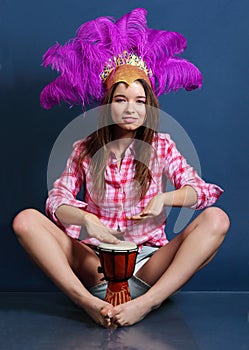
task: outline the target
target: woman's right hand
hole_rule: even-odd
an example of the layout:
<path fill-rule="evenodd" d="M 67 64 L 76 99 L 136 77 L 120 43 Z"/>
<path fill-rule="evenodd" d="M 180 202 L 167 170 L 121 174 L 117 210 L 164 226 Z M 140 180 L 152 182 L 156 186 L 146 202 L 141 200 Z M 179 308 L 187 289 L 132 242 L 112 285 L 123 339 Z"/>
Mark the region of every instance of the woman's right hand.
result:
<path fill-rule="evenodd" d="M 91 213 L 87 212 L 84 216 L 84 226 L 89 236 L 97 239 L 102 242 L 110 243 L 114 244 L 118 244 L 120 241 L 119 239 L 115 237 L 115 235 L 119 235 L 120 237 L 120 232 L 116 230 L 111 229 L 107 227 L 101 222 L 97 216 Z"/>

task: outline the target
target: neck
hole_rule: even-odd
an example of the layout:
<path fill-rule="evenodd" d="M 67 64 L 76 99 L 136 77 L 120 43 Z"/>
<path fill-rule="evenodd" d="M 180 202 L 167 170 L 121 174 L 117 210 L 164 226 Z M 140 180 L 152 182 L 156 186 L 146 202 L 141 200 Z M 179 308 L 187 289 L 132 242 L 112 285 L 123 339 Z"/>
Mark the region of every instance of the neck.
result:
<path fill-rule="evenodd" d="M 115 140 L 128 139 L 134 138 L 136 133 L 136 130 L 134 130 L 128 131 L 121 128 L 117 125 L 115 125 L 114 128 L 113 139 Z"/>
<path fill-rule="evenodd" d="M 123 130 L 120 128 L 116 127 L 115 130 L 114 134 L 114 138 L 112 142 L 111 148 L 114 153 L 118 156 L 122 155 L 133 140 L 135 135 L 135 131 L 127 131 Z"/>
<path fill-rule="evenodd" d="M 118 139 L 111 142 L 110 148 L 115 154 L 117 158 L 121 158 L 124 153 L 129 146 L 133 140 L 133 138 L 121 138 L 123 139 Z"/>

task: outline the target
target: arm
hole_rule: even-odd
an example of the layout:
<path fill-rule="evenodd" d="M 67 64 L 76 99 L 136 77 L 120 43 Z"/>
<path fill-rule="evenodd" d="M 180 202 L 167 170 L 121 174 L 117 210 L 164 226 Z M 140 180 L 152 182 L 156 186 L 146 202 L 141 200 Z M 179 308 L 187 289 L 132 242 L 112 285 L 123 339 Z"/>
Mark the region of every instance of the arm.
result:
<path fill-rule="evenodd" d="M 223 190 L 218 186 L 213 184 L 207 183 L 199 177 L 196 171 L 187 163 L 185 158 L 180 153 L 175 146 L 175 143 L 170 139 L 169 135 L 162 135 L 159 141 L 159 150 L 158 148 L 159 155 L 164 161 L 164 166 L 163 173 L 170 181 L 175 186 L 176 190 L 164 193 L 160 193 L 150 200 L 150 201 L 143 211 L 138 215 L 132 217 L 131 219 L 139 220 L 145 217 L 149 217 L 159 215 L 165 206 L 188 207 L 195 209 L 201 209 L 211 205 L 216 201 L 223 192 Z"/>
<path fill-rule="evenodd" d="M 85 227 L 87 232 L 90 237 L 94 237 L 100 241 L 111 243 L 117 243 L 121 242 L 113 235 L 121 234 L 118 231 L 110 229 L 102 224 L 104 223 L 99 220 L 97 216 L 91 213 L 85 211 L 81 209 L 67 205 L 62 205 L 56 210 L 55 214 L 62 224 L 66 225 L 70 225 L 72 224 Z"/>
<path fill-rule="evenodd" d="M 75 207 L 75 209 L 81 210 L 87 207 L 87 203 L 84 202 L 76 198 L 84 182 L 84 174 L 83 170 L 78 167 L 78 162 L 79 156 L 82 150 L 81 143 L 82 145 L 82 141 L 77 141 L 73 146 L 73 150 L 67 161 L 66 166 L 61 176 L 54 182 L 53 187 L 49 192 L 48 197 L 46 203 L 46 212 L 50 219 L 58 226 L 70 236 L 74 238 L 78 238 L 79 236 L 81 227 L 72 221 L 64 221 L 61 214 L 57 218 L 57 209 L 64 205 Z"/>
<path fill-rule="evenodd" d="M 84 232 L 83 236 L 86 238 L 93 237 L 101 241 L 112 243 L 117 243 L 120 241 L 112 235 L 120 233 L 111 229 L 110 229 L 103 224 L 96 215 L 93 214 L 86 211 L 87 203 L 77 199 L 76 197 L 80 190 L 85 180 L 85 175 L 83 169 L 78 167 L 78 161 L 82 148 L 82 141 L 78 141 L 74 145 L 73 151 L 68 159 L 65 170 L 59 179 L 55 181 L 53 188 L 49 193 L 46 205 L 46 210 L 49 217 L 64 231 L 70 236 L 77 239 Z M 83 226 L 86 230 L 81 230 Z"/>
<path fill-rule="evenodd" d="M 197 200 L 197 194 L 195 190 L 190 186 L 184 186 L 183 188 L 168 192 L 159 194 L 152 198 L 146 207 L 142 212 L 137 215 L 127 218 L 134 220 L 140 220 L 144 218 L 149 218 L 154 217 L 158 215 L 162 212 L 163 208 L 167 206 L 181 207 L 191 207 L 196 204 Z"/>
<path fill-rule="evenodd" d="M 188 164 L 186 160 L 176 147 L 174 142 L 171 139 L 169 135 L 165 135 L 165 151 L 164 155 L 165 159 L 164 172 L 165 176 L 167 177 L 177 190 L 182 189 L 185 187 L 190 187 L 196 192 L 197 198 L 196 202 L 189 205 L 189 198 L 190 192 L 188 192 L 185 201 L 184 206 L 188 206 L 194 209 L 202 209 L 210 206 L 215 203 L 223 191 L 220 187 L 214 184 L 205 182 L 197 173 L 195 169 Z M 178 194 L 175 200 L 177 203 Z"/>
<path fill-rule="evenodd" d="M 164 202 L 164 206 L 186 207 L 190 207 L 194 206 L 197 202 L 198 198 L 197 194 L 193 187 L 187 185 L 177 190 L 168 192 L 162 194 Z"/>
<path fill-rule="evenodd" d="M 63 204 L 57 208 L 55 212 L 55 214 L 59 221 L 64 225 L 73 225 L 84 226 L 86 225 L 87 217 L 90 213 L 87 213 L 86 211 L 76 207 L 64 204 Z"/>
<path fill-rule="evenodd" d="M 186 186 L 182 188 L 174 191 L 163 193 L 154 198 L 158 197 L 158 203 L 160 207 L 167 206 L 186 207 L 190 207 L 194 205 L 197 201 L 197 194 L 195 190 L 190 186 Z M 93 215 L 81 209 L 74 207 L 66 205 L 61 205 L 58 209 L 57 207 L 55 214 L 56 216 L 62 224 L 67 225 L 73 224 L 82 226 L 86 226 L 91 217 Z"/>

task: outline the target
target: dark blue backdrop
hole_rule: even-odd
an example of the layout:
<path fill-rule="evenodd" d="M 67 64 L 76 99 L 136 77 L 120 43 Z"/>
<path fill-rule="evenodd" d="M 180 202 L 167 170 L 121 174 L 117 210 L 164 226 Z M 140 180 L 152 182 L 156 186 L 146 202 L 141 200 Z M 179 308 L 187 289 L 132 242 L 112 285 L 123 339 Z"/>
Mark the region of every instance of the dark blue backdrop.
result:
<path fill-rule="evenodd" d="M 64 105 L 45 112 L 39 105 L 39 94 L 44 85 L 55 77 L 54 73 L 40 66 L 42 54 L 56 41 L 63 42 L 73 35 L 81 23 L 102 15 L 110 15 L 118 17 L 136 7 L 145 7 L 148 11 L 148 23 L 150 27 L 182 32 L 188 40 L 188 47 L 183 56 L 196 63 L 203 73 L 203 90 L 188 93 L 183 91 L 160 98 L 161 108 L 165 110 L 181 124 L 191 138 L 198 152 L 201 163 L 203 177 L 222 186 L 226 191 L 217 204 L 228 212 L 232 223 L 230 231 L 222 248 L 213 262 L 189 282 L 185 289 L 190 290 L 249 290 L 248 226 L 249 206 L 248 201 L 248 58 L 248 17 L 249 5 L 246 0 L 232 1 L 164 0 L 119 2 L 94 0 L 87 2 L 76 0 L 67 1 L 61 0 L 35 2 L 30 0 L 23 2 L 2 0 L 0 7 L 0 78 L 2 131 L 1 136 L 2 163 L 1 178 L 1 212 L 0 219 L 1 237 L 0 290 L 50 290 L 55 288 L 37 267 L 33 265 L 18 243 L 11 230 L 11 222 L 15 214 L 24 208 L 33 207 L 43 211 L 47 192 L 47 164 L 51 149 L 57 137 L 65 126 L 80 113 L 80 109 L 74 108 L 70 110 Z M 169 232 L 174 224 L 174 214 L 169 217 Z"/>

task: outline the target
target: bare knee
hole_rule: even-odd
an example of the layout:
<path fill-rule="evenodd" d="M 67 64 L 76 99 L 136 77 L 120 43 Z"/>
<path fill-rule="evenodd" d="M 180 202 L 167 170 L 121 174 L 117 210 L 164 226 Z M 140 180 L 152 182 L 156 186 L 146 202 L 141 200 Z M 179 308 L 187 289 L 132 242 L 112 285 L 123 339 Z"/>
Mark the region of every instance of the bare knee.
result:
<path fill-rule="evenodd" d="M 228 215 L 221 209 L 217 207 L 211 207 L 204 210 L 203 214 L 205 218 L 205 220 L 207 220 L 211 226 L 211 232 L 209 233 L 219 234 L 223 236 L 226 234 L 229 229 L 230 225 L 230 221 Z"/>
<path fill-rule="evenodd" d="M 39 213 L 37 210 L 33 209 L 26 209 L 22 211 L 14 218 L 12 226 L 14 231 L 17 236 L 21 236 L 27 234 L 31 229 L 33 224 L 37 219 L 37 217 Z"/>

